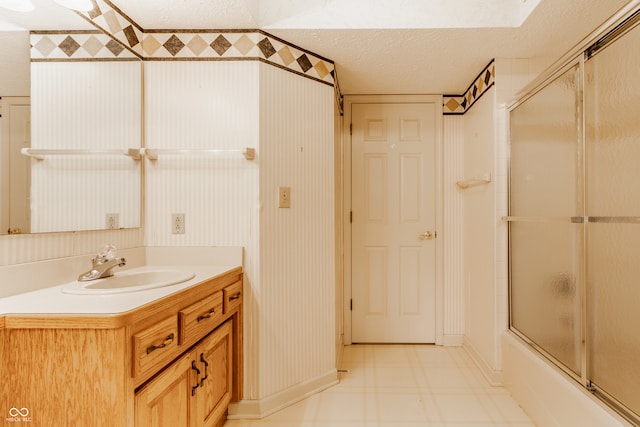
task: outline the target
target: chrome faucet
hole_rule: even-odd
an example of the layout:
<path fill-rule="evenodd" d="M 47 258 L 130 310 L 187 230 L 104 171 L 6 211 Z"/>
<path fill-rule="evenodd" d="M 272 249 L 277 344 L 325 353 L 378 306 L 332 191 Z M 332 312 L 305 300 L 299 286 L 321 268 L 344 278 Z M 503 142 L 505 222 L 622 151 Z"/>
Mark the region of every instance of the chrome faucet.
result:
<path fill-rule="evenodd" d="M 93 259 L 92 260 L 93 265 L 90 270 L 82 274 L 78 277 L 78 281 L 89 281 L 109 277 L 113 275 L 112 269 L 116 267 L 121 267 L 126 264 L 126 260 L 121 257 L 115 257 L 115 247 L 109 245 Z"/>

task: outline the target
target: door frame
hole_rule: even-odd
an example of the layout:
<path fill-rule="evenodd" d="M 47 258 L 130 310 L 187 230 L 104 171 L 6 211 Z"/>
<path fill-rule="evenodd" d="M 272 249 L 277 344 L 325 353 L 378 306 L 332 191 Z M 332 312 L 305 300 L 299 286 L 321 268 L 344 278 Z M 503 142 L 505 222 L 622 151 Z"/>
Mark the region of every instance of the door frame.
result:
<path fill-rule="evenodd" d="M 352 230 L 350 218 L 352 207 L 351 201 L 352 187 L 351 152 L 352 140 L 351 136 L 352 104 L 383 103 L 414 103 L 427 102 L 435 104 L 439 119 L 435 121 L 437 126 L 435 167 L 436 185 L 434 198 L 435 206 L 435 229 L 437 236 L 435 243 L 435 336 L 437 345 L 443 345 L 444 326 L 443 317 L 444 312 L 443 287 L 444 255 L 443 210 L 444 202 L 443 179 L 443 128 L 442 95 L 344 95 L 344 102 L 342 158 L 343 168 L 343 204 L 344 208 L 343 217 L 343 296 L 343 315 L 344 339 L 343 344 L 348 345 L 352 344 L 352 327 L 351 310 L 352 288 Z"/>
<path fill-rule="evenodd" d="M 12 156 L 10 140 L 11 136 L 11 126 L 10 128 L 12 106 L 30 106 L 30 96 L 0 96 L 0 115 L 2 119 L 0 122 L 0 235 L 6 235 L 11 225 L 11 195 L 12 189 L 10 184 L 12 179 L 11 174 L 11 158 Z M 26 197 L 29 198 L 30 194 L 26 193 Z"/>

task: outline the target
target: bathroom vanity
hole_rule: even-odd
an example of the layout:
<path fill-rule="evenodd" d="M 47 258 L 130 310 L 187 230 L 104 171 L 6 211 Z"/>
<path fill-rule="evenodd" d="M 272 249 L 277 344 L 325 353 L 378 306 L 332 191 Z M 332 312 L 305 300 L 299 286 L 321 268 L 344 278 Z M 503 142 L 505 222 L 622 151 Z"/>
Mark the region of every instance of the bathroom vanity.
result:
<path fill-rule="evenodd" d="M 170 427 L 221 426 L 225 421 L 229 402 L 239 400 L 242 395 L 243 374 L 242 329 L 243 274 L 241 267 L 187 267 L 196 277 L 181 284 L 143 291 L 110 295 L 67 295 L 58 286 L 7 298 L 0 307 L 1 407 L 0 419 L 10 422 L 29 422 L 35 426 L 91 426 L 136 427 L 165 426 Z M 32 312 L 25 308 L 29 299 L 38 301 L 30 305 Z"/>

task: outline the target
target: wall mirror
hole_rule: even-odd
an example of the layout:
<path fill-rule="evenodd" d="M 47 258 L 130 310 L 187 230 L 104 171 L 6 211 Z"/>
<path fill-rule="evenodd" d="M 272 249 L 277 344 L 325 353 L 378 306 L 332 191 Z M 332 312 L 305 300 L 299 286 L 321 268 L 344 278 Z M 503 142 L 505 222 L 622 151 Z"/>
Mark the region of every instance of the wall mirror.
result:
<path fill-rule="evenodd" d="M 0 166 L 0 235 L 14 234 L 132 228 L 141 227 L 141 161 L 138 155 L 142 136 L 142 61 L 74 12 L 50 0 L 31 0 L 33 11 L 13 11 L 0 6 Z"/>

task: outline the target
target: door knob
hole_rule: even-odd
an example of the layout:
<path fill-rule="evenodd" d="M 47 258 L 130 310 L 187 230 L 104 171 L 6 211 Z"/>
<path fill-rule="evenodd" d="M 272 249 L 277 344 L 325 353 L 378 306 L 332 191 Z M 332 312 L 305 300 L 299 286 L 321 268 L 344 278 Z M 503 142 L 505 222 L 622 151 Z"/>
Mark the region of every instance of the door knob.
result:
<path fill-rule="evenodd" d="M 434 233 L 430 231 L 426 231 L 423 233 L 418 235 L 418 238 L 421 240 L 430 240 L 434 238 Z"/>

